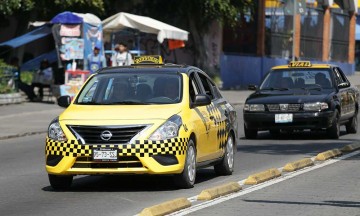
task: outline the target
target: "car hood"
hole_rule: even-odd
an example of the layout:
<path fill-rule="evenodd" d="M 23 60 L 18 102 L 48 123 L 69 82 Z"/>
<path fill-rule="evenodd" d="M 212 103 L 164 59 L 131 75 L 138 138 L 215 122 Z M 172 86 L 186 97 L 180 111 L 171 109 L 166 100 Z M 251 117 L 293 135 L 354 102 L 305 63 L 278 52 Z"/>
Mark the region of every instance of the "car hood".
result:
<path fill-rule="evenodd" d="M 261 103 L 259 104 L 274 103 L 299 103 L 318 102 L 325 101 L 333 91 L 332 90 L 312 91 L 306 91 L 302 90 L 298 91 L 290 90 L 286 90 L 288 91 L 258 91 L 252 94 L 247 98 L 246 103 L 254 104 Z"/>
<path fill-rule="evenodd" d="M 153 120 L 165 120 L 171 117 L 172 115 L 180 113 L 181 109 L 181 105 L 177 104 L 165 105 L 81 105 L 71 104 L 60 116 L 60 120 L 142 120 L 146 121 Z"/>

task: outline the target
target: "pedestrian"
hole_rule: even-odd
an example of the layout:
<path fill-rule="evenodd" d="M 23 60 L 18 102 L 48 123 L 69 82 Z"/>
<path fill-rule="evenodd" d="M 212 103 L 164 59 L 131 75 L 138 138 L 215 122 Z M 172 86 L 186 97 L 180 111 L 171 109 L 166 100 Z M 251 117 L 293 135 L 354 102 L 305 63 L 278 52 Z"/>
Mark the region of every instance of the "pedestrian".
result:
<path fill-rule="evenodd" d="M 50 65 L 48 60 L 47 59 L 43 59 L 40 64 L 40 68 L 35 74 L 33 78 L 32 84 L 33 92 L 35 87 L 39 88 L 38 89 L 38 98 L 34 100 L 42 100 L 43 96 L 43 88 L 50 88 L 52 83 L 53 83 L 53 71 L 51 66 Z"/>
<path fill-rule="evenodd" d="M 92 74 L 96 72 L 96 71 L 102 68 L 107 66 L 105 57 L 102 55 L 100 55 L 101 46 L 100 44 L 96 44 L 93 50 L 93 53 L 89 54 L 85 60 L 84 61 L 84 68 L 85 70 L 89 70 L 91 75 Z"/>
<path fill-rule="evenodd" d="M 133 61 L 131 54 L 128 52 L 127 48 L 127 46 L 125 43 L 121 42 L 115 46 L 115 53 L 112 57 L 112 66 L 121 66 L 130 65 L 134 62 Z"/>

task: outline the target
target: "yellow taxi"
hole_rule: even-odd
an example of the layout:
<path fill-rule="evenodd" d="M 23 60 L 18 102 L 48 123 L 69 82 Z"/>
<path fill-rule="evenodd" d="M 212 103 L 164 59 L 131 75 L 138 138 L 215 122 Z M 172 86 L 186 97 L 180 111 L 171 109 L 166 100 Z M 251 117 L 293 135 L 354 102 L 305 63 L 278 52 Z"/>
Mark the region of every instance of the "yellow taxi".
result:
<path fill-rule="evenodd" d="M 237 116 L 233 107 L 225 100 L 212 80 L 202 71 L 196 67 L 161 63 L 161 58 L 152 56 L 135 59 L 136 64 L 130 66 L 112 67 L 102 69 L 90 77 L 75 98 L 71 101 L 69 96 L 63 96 L 58 99 L 58 104 L 66 108 L 64 112 L 50 123 L 45 145 L 46 163 L 46 168 L 51 186 L 56 190 L 62 190 L 70 188 L 74 175 L 140 174 L 154 174 L 173 175 L 175 184 L 181 188 L 189 188 L 194 186 L 196 175 L 196 169 L 207 166 L 214 166 L 215 172 L 220 175 L 231 175 L 234 169 L 234 156 L 236 151 L 237 131 Z"/>

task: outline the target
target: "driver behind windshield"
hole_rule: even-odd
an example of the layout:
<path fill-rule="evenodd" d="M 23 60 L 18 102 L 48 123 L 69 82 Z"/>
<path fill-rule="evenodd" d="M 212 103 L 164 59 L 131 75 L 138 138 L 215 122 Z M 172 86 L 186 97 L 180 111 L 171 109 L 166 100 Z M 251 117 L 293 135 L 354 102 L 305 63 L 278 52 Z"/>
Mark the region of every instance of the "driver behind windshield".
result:
<path fill-rule="evenodd" d="M 163 96 L 171 99 L 174 100 L 178 99 L 178 92 L 179 90 L 178 79 L 169 79 L 165 81 L 164 87 Z"/>
<path fill-rule="evenodd" d="M 111 92 L 110 102 L 119 102 L 123 101 L 127 99 L 129 95 L 128 89 L 129 89 L 128 85 L 126 83 L 118 82 L 113 84 L 112 93 Z"/>

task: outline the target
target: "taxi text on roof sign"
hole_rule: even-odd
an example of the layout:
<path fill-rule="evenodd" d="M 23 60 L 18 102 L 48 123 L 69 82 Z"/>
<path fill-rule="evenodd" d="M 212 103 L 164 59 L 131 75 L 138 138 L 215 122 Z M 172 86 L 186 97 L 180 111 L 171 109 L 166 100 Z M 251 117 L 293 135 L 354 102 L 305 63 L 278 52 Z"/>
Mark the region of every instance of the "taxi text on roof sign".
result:
<path fill-rule="evenodd" d="M 161 64 L 163 63 L 162 58 L 161 56 L 151 55 L 149 56 L 135 56 L 134 61 L 135 64 Z"/>
<path fill-rule="evenodd" d="M 312 65 L 310 61 L 291 61 L 288 66 L 289 67 L 311 67 Z"/>

